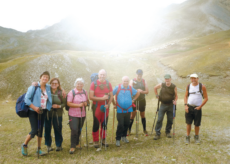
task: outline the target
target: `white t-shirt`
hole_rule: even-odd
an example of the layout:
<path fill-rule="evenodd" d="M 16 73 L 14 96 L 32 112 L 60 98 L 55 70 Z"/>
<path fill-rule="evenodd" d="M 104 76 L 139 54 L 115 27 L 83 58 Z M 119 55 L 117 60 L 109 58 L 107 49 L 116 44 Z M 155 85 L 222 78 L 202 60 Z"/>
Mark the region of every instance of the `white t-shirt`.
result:
<path fill-rule="evenodd" d="M 44 91 L 46 92 L 41 93 L 41 105 L 42 109 L 46 109 L 46 107 L 48 96 L 46 90 Z"/>
<path fill-rule="evenodd" d="M 202 103 L 202 95 L 199 91 L 199 84 L 196 86 L 192 86 L 194 85 L 190 84 L 189 92 L 188 103 L 189 105 L 196 106 L 200 106 Z"/>

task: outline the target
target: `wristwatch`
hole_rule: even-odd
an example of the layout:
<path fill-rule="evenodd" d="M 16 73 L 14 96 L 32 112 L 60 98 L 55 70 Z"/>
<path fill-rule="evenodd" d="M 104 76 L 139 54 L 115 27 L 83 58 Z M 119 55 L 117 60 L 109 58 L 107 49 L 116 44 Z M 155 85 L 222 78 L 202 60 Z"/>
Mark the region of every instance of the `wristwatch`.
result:
<path fill-rule="evenodd" d="M 184 104 L 185 106 L 189 104 Z"/>
<path fill-rule="evenodd" d="M 156 95 L 156 98 L 159 98 L 159 95 Z"/>

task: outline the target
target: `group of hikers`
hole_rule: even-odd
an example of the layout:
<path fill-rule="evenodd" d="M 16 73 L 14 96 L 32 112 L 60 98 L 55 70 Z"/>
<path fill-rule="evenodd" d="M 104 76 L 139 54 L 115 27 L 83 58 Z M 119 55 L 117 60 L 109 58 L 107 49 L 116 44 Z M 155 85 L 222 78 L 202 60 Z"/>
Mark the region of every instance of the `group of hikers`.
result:
<path fill-rule="evenodd" d="M 43 129 L 44 126 L 44 137 L 48 152 L 54 150 L 51 146 L 52 142 L 51 131 L 52 127 L 54 128 L 56 151 L 61 151 L 63 139 L 62 132 L 63 109 L 64 107 L 68 110 L 69 120 L 69 124 L 71 131 L 71 141 L 69 153 L 73 154 L 76 149 L 82 149 L 80 142 L 82 128 L 86 119 L 86 108 L 89 107 L 89 100 L 93 101 L 92 107 L 93 115 L 93 127 L 92 129 L 93 143 L 94 148 L 100 148 L 100 144 L 106 147 L 110 146 L 106 142 L 108 117 L 109 113 L 109 108 L 112 103 L 116 110 L 116 115 L 118 123 L 116 133 L 116 146 L 120 146 L 120 140 L 125 143 L 129 143 L 127 136 L 131 135 L 131 130 L 135 117 L 139 117 L 137 110 L 139 110 L 143 127 L 143 131 L 144 135 L 148 136 L 148 132 L 146 129 L 146 119 L 145 115 L 146 103 L 145 95 L 149 93 L 147 82 L 142 78 L 143 72 L 140 68 L 136 72 L 136 78 L 130 80 L 128 76 L 122 77 L 122 83 L 117 86 L 113 89 L 111 84 L 106 78 L 107 74 L 105 70 L 100 70 L 96 79 L 91 83 L 89 93 L 83 89 L 84 85 L 84 80 L 78 77 L 74 83 L 74 88 L 67 94 L 67 98 L 64 90 L 61 86 L 60 80 L 57 78 L 50 79 L 50 75 L 48 71 L 43 72 L 40 76 L 40 80 L 38 83 L 34 83 L 29 87 L 24 100 L 30 109 L 28 115 L 31 127 L 31 131 L 27 136 L 24 143 L 21 146 L 22 155 L 27 156 L 28 154 L 28 142 L 37 135 L 38 147 L 36 154 L 41 155 L 47 154 L 41 150 L 41 144 Z M 195 130 L 195 143 L 200 145 L 199 134 L 199 127 L 201 123 L 202 112 L 202 108 L 208 100 L 207 90 L 205 86 L 199 83 L 199 79 L 197 74 L 191 74 L 190 77 L 191 83 L 187 86 L 184 99 L 185 111 L 185 116 L 187 127 L 186 144 L 190 144 L 190 137 L 191 125 L 194 120 Z M 155 140 L 160 139 L 162 124 L 165 112 L 167 116 L 167 124 L 165 130 L 166 135 L 169 139 L 172 137 L 170 133 L 173 122 L 173 110 L 176 106 L 178 97 L 177 94 L 177 88 L 175 84 L 171 83 L 171 75 L 169 74 L 164 75 L 165 82 L 159 84 L 154 87 L 154 91 L 159 104 L 159 100 L 161 103 L 160 108 L 157 110 L 158 116 L 157 122 L 155 128 L 156 133 L 153 139 Z M 161 89 L 159 93 L 157 89 Z M 47 83 L 50 81 L 50 85 Z"/>

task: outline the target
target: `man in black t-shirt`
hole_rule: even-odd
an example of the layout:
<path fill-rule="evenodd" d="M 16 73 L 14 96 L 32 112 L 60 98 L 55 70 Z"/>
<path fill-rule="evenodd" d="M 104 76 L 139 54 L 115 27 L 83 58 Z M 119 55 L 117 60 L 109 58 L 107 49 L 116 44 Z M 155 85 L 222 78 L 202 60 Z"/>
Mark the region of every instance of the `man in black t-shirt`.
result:
<path fill-rule="evenodd" d="M 143 128 L 143 132 L 147 137 L 148 135 L 148 133 L 146 129 L 146 121 L 145 114 L 146 102 L 145 95 L 149 93 L 149 88 L 148 90 L 147 82 L 142 78 L 143 72 L 141 69 L 138 69 L 136 72 L 137 77 L 132 80 L 130 80 L 130 85 L 134 88 L 139 92 L 140 92 L 140 95 L 137 100 L 139 103 L 139 108 L 140 114 L 142 121 Z M 129 129 L 127 134 L 130 135 L 133 122 L 136 115 L 136 107 L 133 107 L 133 112 L 131 114 L 130 120 L 130 124 Z"/>
<path fill-rule="evenodd" d="M 154 140 L 156 140 L 160 138 L 161 133 L 160 131 L 162 127 L 162 124 L 165 113 L 167 114 L 167 123 L 165 131 L 167 137 L 170 138 L 171 138 L 170 132 L 172 128 L 173 120 L 173 105 L 177 105 L 176 104 L 178 98 L 177 94 L 177 90 L 176 86 L 172 83 L 171 82 L 171 75 L 167 74 L 163 77 L 165 78 L 165 83 L 161 83 L 157 85 L 154 87 L 154 91 L 156 96 L 161 102 L 160 108 L 158 112 L 158 118 L 157 123 L 155 128 L 156 134 L 154 138 Z M 161 88 L 160 95 L 159 97 L 157 90 Z"/>

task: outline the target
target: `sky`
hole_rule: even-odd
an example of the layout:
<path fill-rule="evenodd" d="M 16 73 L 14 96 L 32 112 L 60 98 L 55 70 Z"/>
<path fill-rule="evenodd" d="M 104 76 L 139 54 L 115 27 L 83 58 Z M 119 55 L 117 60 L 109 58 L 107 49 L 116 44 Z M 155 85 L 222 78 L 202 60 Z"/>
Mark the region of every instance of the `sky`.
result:
<path fill-rule="evenodd" d="M 109 23 L 111 24 L 110 28 L 117 28 L 116 24 L 116 20 L 119 20 L 119 24 L 128 20 L 126 19 L 130 19 L 131 24 L 127 28 L 133 27 L 132 21 L 133 22 L 137 21 L 141 23 L 145 23 L 149 21 L 150 17 L 149 16 L 156 11 L 169 5 L 173 3 L 181 3 L 186 0 L 80 0 L 16 0 L 0 0 L 0 26 L 17 30 L 23 32 L 30 30 L 34 30 L 41 29 L 59 22 L 63 19 L 70 15 L 77 17 L 78 21 L 85 26 L 89 26 L 93 23 L 88 22 L 100 22 L 102 26 Z M 104 17 L 106 19 L 101 20 L 100 17 Z M 97 30 L 103 29 L 100 26 Z M 103 21 L 108 20 L 107 23 Z"/>

